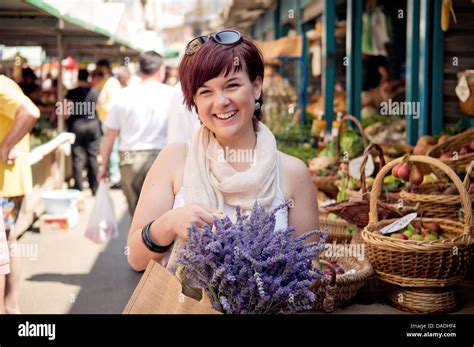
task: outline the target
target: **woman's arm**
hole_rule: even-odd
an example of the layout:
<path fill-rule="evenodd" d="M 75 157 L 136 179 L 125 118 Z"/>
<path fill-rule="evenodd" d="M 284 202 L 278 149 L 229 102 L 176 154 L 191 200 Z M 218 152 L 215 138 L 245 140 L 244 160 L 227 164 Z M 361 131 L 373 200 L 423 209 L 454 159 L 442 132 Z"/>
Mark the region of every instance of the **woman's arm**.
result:
<path fill-rule="evenodd" d="M 199 225 L 212 222 L 212 213 L 218 212 L 205 206 L 194 204 L 183 207 L 172 209 L 175 197 L 173 186 L 173 177 L 182 172 L 186 154 L 186 145 L 177 143 L 166 146 L 160 153 L 146 176 L 128 235 L 128 261 L 134 270 L 143 271 L 151 260 L 161 261 L 167 253 L 156 253 L 151 251 L 144 245 L 141 234 L 144 226 L 152 221 L 150 232 L 151 240 L 156 244 L 164 246 L 171 244 L 177 235 L 186 241 L 188 227 L 193 223 Z"/>
<path fill-rule="evenodd" d="M 139 271 L 145 269 L 151 259 L 161 262 L 166 253 L 161 254 L 152 252 L 144 245 L 141 234 L 142 228 L 151 221 L 155 220 L 150 229 L 150 233 L 154 241 L 161 245 L 168 245 L 174 240 L 174 236 L 169 227 L 165 213 L 171 210 L 174 202 L 173 181 L 173 175 L 178 168 L 179 157 L 183 149 L 182 145 L 176 144 L 167 146 L 161 151 L 148 173 L 145 179 L 133 219 L 129 230 L 128 241 L 128 262 L 134 270 Z"/>
<path fill-rule="evenodd" d="M 285 167 L 284 171 L 286 177 L 285 182 L 290 185 L 289 190 L 293 200 L 292 206 L 289 210 L 289 226 L 294 226 L 296 230 L 295 232 L 295 236 L 299 236 L 308 231 L 319 229 L 319 212 L 316 191 L 312 182 L 307 166 L 299 159 L 285 155 Z M 315 241 L 315 238 L 310 238 L 307 242 Z"/>

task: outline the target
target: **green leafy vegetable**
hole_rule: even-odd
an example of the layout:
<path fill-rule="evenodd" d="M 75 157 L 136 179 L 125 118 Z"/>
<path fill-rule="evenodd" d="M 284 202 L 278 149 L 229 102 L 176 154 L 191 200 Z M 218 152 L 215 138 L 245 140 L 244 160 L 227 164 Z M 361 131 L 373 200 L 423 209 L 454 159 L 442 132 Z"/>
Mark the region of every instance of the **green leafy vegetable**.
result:
<path fill-rule="evenodd" d="M 351 127 L 347 127 L 341 136 L 340 147 L 342 152 L 347 152 L 350 158 L 354 158 L 362 153 L 364 149 L 363 141 L 361 135 L 352 128 Z"/>

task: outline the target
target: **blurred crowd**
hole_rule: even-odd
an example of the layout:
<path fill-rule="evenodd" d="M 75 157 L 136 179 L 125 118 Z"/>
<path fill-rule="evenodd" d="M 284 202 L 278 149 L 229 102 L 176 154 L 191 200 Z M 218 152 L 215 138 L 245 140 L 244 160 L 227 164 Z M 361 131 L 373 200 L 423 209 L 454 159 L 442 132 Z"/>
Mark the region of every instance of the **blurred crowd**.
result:
<path fill-rule="evenodd" d="M 196 114 L 183 107 L 182 93 L 176 69 L 165 69 L 163 56 L 150 50 L 141 54 L 137 62 L 126 65 L 114 66 L 106 59 L 102 59 L 84 69 L 75 69 L 68 89 L 63 91 L 64 100 L 57 100 L 59 83 L 49 72 L 40 80 L 32 68 L 24 66 L 17 81 L 0 73 L 0 210 L 3 214 L 0 229 L 0 313 L 19 313 L 18 298 L 20 275 L 20 257 L 8 257 L 9 252 L 16 244 L 17 235 L 15 225 L 24 199 L 33 189 L 31 168 L 28 159 L 30 148 L 30 133 L 39 125 L 54 130 L 60 117 L 64 119 L 64 130 L 75 134 L 75 140 L 72 146 L 72 176 L 68 183 L 70 187 L 81 191 L 85 188 L 83 177 L 87 177 L 88 186 L 94 196 L 101 181 L 113 188 L 121 188 L 126 197 L 130 214 L 133 215 L 145 176 L 162 148 L 168 143 L 189 141 L 191 132 L 200 125 Z"/>

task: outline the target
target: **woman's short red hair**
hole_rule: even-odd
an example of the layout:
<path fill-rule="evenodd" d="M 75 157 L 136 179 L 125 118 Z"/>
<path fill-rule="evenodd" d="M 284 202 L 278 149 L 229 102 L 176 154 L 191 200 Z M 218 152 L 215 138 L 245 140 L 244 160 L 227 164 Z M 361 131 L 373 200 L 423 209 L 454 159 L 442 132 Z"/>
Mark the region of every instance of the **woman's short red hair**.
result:
<path fill-rule="evenodd" d="M 259 75 L 263 82 L 264 72 L 264 66 L 262 54 L 251 38 L 241 33 L 242 37 L 242 41 L 234 45 L 225 45 L 217 43 L 212 39 L 207 42 L 193 55 L 185 55 L 182 60 L 179 66 L 179 77 L 183 93 L 185 104 L 189 110 L 196 106 L 194 102 L 194 97 L 200 87 L 206 82 L 221 75 L 227 76 L 230 72 L 246 71 L 251 82 L 254 82 Z M 261 113 L 259 109 L 254 115 L 259 121 L 261 118 Z M 263 105 L 263 91 L 258 101 Z"/>

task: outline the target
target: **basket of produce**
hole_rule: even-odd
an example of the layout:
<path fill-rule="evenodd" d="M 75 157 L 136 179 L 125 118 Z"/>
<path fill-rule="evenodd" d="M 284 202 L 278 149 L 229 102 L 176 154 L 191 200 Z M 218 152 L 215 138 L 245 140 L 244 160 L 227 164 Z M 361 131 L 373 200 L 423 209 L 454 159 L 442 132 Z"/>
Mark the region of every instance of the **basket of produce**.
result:
<path fill-rule="evenodd" d="M 404 158 L 397 159 L 387 164 L 377 175 L 370 196 L 369 224 L 362 232 L 362 237 L 365 243 L 368 257 L 376 273 L 383 281 L 405 287 L 443 287 L 456 284 L 462 281 L 468 268 L 470 258 L 472 212 L 469 197 L 466 190 L 458 176 L 444 162 L 425 156 L 411 156 L 407 158 L 408 163 L 424 163 L 436 167 L 446 173 L 459 191 L 465 212 L 463 223 L 442 218 L 421 218 L 417 216 L 411 220 L 397 220 L 378 219 L 377 210 L 377 204 L 384 176 L 395 166 L 404 162 Z"/>
<path fill-rule="evenodd" d="M 463 172 L 470 162 L 474 160 L 474 128 L 471 128 L 459 134 L 448 138 L 445 142 L 438 144 L 430 149 L 427 153 L 428 156 L 439 159 L 453 170 L 456 172 Z M 443 176 L 443 172 L 434 168 L 435 173 L 439 177 Z"/>
<path fill-rule="evenodd" d="M 312 172 L 312 181 L 315 187 L 320 191 L 324 193 L 328 196 L 333 198 L 337 195 L 338 189 L 334 184 L 338 178 L 338 166 L 333 164 L 328 164 L 330 165 L 319 170 L 311 171 L 311 168 L 313 168 L 317 165 L 324 165 L 323 161 L 319 161 L 315 162 L 314 159 L 320 159 L 318 158 L 313 158 L 310 162 L 310 172 Z"/>
<path fill-rule="evenodd" d="M 328 211 L 324 208 L 321 208 L 319 220 L 320 226 L 328 230 L 328 242 L 331 243 L 335 242 L 338 243 L 350 243 L 353 232 L 358 228 L 354 225 L 350 224 L 339 216 Z M 355 179 L 349 176 L 348 171 L 348 165 L 343 162 L 340 165 L 340 178 L 338 181 L 338 193 L 336 197 L 336 201 L 340 201 L 347 198 L 347 191 L 354 189 L 355 183 Z"/>
<path fill-rule="evenodd" d="M 352 236 L 353 232 L 357 229 L 354 225 L 348 223 L 348 222 L 334 214 L 330 213 L 328 215 L 324 215 L 319 217 L 320 228 L 327 228 L 328 234 L 327 242 L 330 243 L 336 242 L 337 243 L 350 243 Z M 321 210 L 325 213 L 324 209 Z"/>
<path fill-rule="evenodd" d="M 343 306 L 347 304 L 354 298 L 358 291 L 362 288 L 373 273 L 372 267 L 367 260 L 357 260 L 356 258 L 342 257 L 329 257 L 320 260 L 320 265 L 324 275 L 329 279 L 326 281 L 320 281 L 315 288 L 316 296 L 317 300 L 314 308 L 318 311 L 332 312 L 335 308 Z"/>
<path fill-rule="evenodd" d="M 313 183 L 318 190 L 322 191 L 334 199 L 337 194 L 338 190 L 334 183 L 339 177 L 339 165 L 341 161 L 341 152 L 344 153 L 345 160 L 355 157 L 363 152 L 364 148 L 368 145 L 368 141 L 361 124 L 357 118 L 351 115 L 346 115 L 341 120 L 341 128 L 336 139 L 330 143 L 314 158 L 309 161 L 309 170 L 312 176 Z M 356 132 L 353 128 L 347 127 L 343 130 L 343 124 L 349 120 L 353 121 L 358 127 L 360 134 Z"/>
<path fill-rule="evenodd" d="M 444 218 L 452 220 L 462 220 L 463 211 L 461 197 L 453 183 L 449 183 L 440 182 L 436 183 L 423 184 L 419 186 L 415 185 L 409 189 L 405 189 L 400 192 L 400 198 L 404 201 L 418 206 L 418 212 L 424 216 L 422 217 Z M 466 171 L 466 175 L 463 184 L 469 195 L 472 204 L 474 200 L 474 184 L 471 183 L 470 178 L 474 161 L 468 164 Z M 415 165 L 410 169 L 407 163 L 404 163 L 405 171 L 411 170 L 410 178 L 415 177 L 419 177 L 419 170 Z M 398 171 L 396 165 L 393 170 Z M 410 181 L 419 182 L 415 180 Z"/>
<path fill-rule="evenodd" d="M 368 216 L 369 212 L 369 196 L 367 192 L 367 183 L 365 175 L 366 169 L 365 171 L 366 165 L 369 155 L 373 150 L 377 150 L 380 160 L 380 168 L 385 165 L 382 148 L 376 144 L 370 144 L 364 152 L 364 156 L 360 167 L 361 193 L 351 196 L 347 199 L 345 199 L 334 204 L 327 205 L 324 209 L 328 212 L 336 215 L 351 224 L 353 224 L 360 228 L 364 227 L 368 224 L 369 220 Z M 383 200 L 379 198 L 377 207 L 379 216 L 385 219 L 390 218 L 396 218 L 400 217 L 405 213 L 414 211 L 408 206 L 403 206 L 403 209 L 399 209 L 396 204 L 397 200 L 393 193 L 386 190 Z M 388 185 L 392 186 L 391 190 L 400 187 L 391 182 Z"/>

